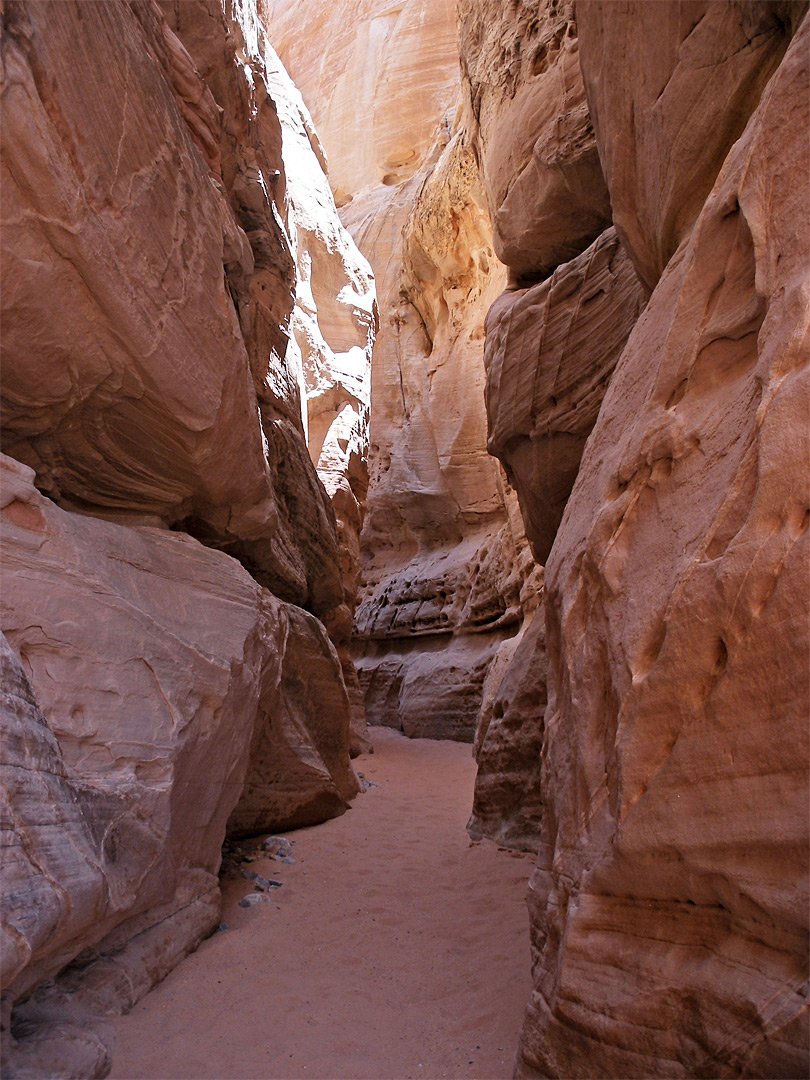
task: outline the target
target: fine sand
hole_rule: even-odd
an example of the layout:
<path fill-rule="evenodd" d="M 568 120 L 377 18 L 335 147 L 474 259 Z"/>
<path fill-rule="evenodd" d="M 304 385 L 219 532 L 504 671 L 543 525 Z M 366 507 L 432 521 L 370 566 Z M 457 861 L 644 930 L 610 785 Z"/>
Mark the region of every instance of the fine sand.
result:
<path fill-rule="evenodd" d="M 510 1077 L 522 1014 L 530 993 L 528 927 L 524 896 L 532 859 L 499 849 L 490 842 L 471 843 L 464 829 L 470 810 L 475 769 L 468 744 L 408 739 L 392 730 L 377 728 L 371 730 L 376 753 L 358 758 L 354 766 L 372 784 L 345 815 L 322 825 L 285 834 L 294 842 L 294 866 L 263 857 L 244 867 L 284 883 L 269 893 L 271 900 L 245 909 L 237 904 L 253 887 L 241 874 L 224 881 L 223 931 L 216 933 L 127 1015 L 114 1021 L 113 1079 L 213 1080 L 358 1080 Z"/>

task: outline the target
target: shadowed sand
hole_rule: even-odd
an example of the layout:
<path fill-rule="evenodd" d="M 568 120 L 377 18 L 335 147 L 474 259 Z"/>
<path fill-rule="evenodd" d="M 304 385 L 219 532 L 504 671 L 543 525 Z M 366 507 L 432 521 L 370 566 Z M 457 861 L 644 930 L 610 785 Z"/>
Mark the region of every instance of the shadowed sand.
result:
<path fill-rule="evenodd" d="M 286 835 L 295 842 L 293 866 L 262 857 L 245 867 L 284 884 L 268 893 L 270 900 L 245 909 L 237 904 L 253 887 L 241 874 L 224 882 L 223 919 L 230 929 L 215 934 L 126 1016 L 116 1019 L 112 1078 L 288 1080 L 384 1080 L 510 1077 L 523 1010 L 530 993 L 528 930 L 524 893 L 532 859 L 497 849 L 490 842 L 471 843 L 464 829 L 471 807 L 475 767 L 468 744 L 409 739 L 389 729 L 373 728 L 374 755 L 360 757 L 354 765 L 373 785 L 341 819 Z"/>

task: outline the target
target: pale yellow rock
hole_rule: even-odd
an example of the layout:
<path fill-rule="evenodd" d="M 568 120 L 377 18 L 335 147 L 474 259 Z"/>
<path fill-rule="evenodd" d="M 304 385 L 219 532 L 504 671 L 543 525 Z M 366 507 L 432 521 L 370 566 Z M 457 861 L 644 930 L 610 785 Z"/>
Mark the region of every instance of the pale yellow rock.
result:
<path fill-rule="evenodd" d="M 805 134 L 810 122 L 810 21 L 805 20 L 720 172 L 690 233 L 671 258 L 615 370 L 546 569 L 549 675 L 542 785 L 544 808 L 539 864 L 530 885 L 535 984 L 521 1039 L 519 1076 L 803 1076 L 807 1068 L 808 752 L 809 442 L 810 232 L 806 211 L 810 174 Z M 599 59 L 607 67 L 625 56 L 636 30 L 628 26 Z M 716 109 L 718 130 L 726 125 L 722 95 Z M 655 250 L 657 233 L 644 232 Z"/>
<path fill-rule="evenodd" d="M 295 0 L 264 0 L 263 8 L 269 35 L 313 114 L 328 155 L 330 178 L 339 206 L 381 184 L 392 188 L 416 174 L 435 143 L 435 129 L 458 89 L 458 69 L 454 0 L 405 0 L 401 3 L 382 4 L 377 0 L 309 0 L 304 7 Z"/>
<path fill-rule="evenodd" d="M 524 602 L 534 592 L 533 567 L 515 501 L 498 465 L 487 456 L 482 355 L 484 313 L 505 284 L 505 273 L 495 258 L 485 199 L 470 144 L 460 125 L 460 90 L 454 5 L 413 0 L 390 10 L 369 2 L 335 6 L 316 2 L 303 9 L 280 0 L 268 0 L 267 22 L 281 55 L 312 110 L 328 156 L 330 180 L 343 205 L 340 216 L 375 269 L 381 322 L 373 358 L 370 480 L 362 538 L 362 586 L 354 650 L 370 722 L 472 739 L 483 680 L 500 642 L 519 628 Z M 461 674 L 468 662 L 475 672 L 466 688 Z M 409 148 L 393 160 L 392 139 Z M 474 644 L 462 640 L 468 633 L 490 635 Z M 422 654 L 408 643 L 413 635 L 422 638 Z"/>

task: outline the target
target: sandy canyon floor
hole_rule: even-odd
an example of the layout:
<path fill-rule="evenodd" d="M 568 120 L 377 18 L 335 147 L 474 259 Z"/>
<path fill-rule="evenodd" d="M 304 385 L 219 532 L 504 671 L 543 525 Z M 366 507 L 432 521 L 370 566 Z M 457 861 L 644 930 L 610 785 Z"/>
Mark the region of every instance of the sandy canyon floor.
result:
<path fill-rule="evenodd" d="M 162 1080 L 274 1080 L 304 1078 L 324 1080 L 478 1078 L 510 1078 L 523 1009 L 530 993 L 528 925 L 524 895 L 532 859 L 499 849 L 489 842 L 471 843 L 464 829 L 471 805 L 475 767 L 468 744 L 410 739 L 386 728 L 373 728 L 374 754 L 360 757 L 354 764 L 370 786 L 342 818 L 292 833 L 294 865 L 261 856 L 243 868 L 283 884 L 266 892 L 267 899 L 245 909 L 239 904 L 254 888 L 240 872 L 224 881 L 223 931 L 216 933 L 127 1015 L 114 1021 L 113 1079 Z"/>

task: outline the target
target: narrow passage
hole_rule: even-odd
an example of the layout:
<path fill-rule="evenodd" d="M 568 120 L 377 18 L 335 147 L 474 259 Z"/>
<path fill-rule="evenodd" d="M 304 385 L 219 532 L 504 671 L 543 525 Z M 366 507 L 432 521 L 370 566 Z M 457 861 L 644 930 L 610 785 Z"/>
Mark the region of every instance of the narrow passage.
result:
<path fill-rule="evenodd" d="M 224 881 L 224 931 L 217 932 L 125 1017 L 116 1019 L 112 1077 L 121 1080 L 283 1080 L 384 1080 L 510 1077 L 523 1010 L 530 994 L 528 924 L 524 895 L 532 859 L 501 850 L 487 841 L 472 844 L 466 833 L 475 769 L 468 744 L 410 739 L 386 728 L 371 728 L 376 753 L 356 759 L 355 767 L 372 786 L 336 821 L 286 834 L 294 842 L 294 866 L 262 857 L 246 867 L 283 884 L 269 893 L 270 900 L 245 909 L 237 902 L 251 892 L 251 882 L 241 876 Z"/>

